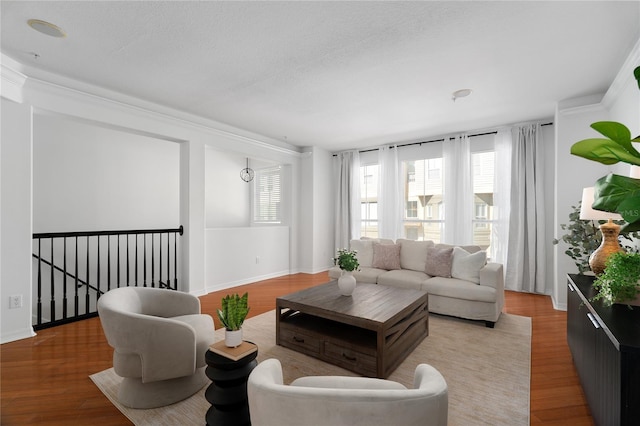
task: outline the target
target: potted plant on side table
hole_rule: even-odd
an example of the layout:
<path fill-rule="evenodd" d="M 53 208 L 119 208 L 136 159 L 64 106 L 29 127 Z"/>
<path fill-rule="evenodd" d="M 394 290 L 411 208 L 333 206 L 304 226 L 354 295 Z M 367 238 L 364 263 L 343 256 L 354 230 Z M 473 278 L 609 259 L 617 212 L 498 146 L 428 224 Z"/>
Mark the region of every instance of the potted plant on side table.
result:
<path fill-rule="evenodd" d="M 225 345 L 228 347 L 237 347 L 243 342 L 242 333 L 242 325 L 248 314 L 250 308 L 248 306 L 248 293 L 241 296 L 237 294 L 225 296 L 222 300 L 222 309 L 217 310 L 218 317 L 225 329 Z"/>
<path fill-rule="evenodd" d="M 338 286 L 342 295 L 346 296 L 350 296 L 355 289 L 356 283 L 356 279 L 353 275 L 353 271 L 358 270 L 359 266 L 358 260 L 356 256 L 357 252 L 356 250 L 348 250 L 343 248 L 337 250 L 337 257 L 334 259 L 337 266 L 339 266 L 342 271 L 341 275 L 338 280 Z"/>
<path fill-rule="evenodd" d="M 605 305 L 610 305 L 616 303 L 631 305 L 640 305 L 640 287 L 639 283 L 640 277 L 640 253 L 632 253 L 618 252 L 611 255 L 606 262 L 606 267 L 603 273 L 597 277 L 593 285 L 598 293 L 590 300 L 603 300 Z"/>

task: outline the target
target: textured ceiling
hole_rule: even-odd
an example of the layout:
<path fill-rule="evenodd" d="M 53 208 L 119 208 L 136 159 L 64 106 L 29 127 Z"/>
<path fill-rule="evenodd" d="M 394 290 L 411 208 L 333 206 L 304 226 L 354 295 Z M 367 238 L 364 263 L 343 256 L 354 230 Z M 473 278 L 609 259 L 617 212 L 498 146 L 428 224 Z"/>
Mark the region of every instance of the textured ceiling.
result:
<path fill-rule="evenodd" d="M 333 151 L 424 139 L 438 135 L 552 117 L 557 101 L 606 91 L 640 35 L 640 2 L 481 2 L 342 2 L 84 1 L 1 1 L 1 51 L 32 70 L 44 70 L 211 119 L 299 146 L 317 145 Z M 46 20 L 65 29 L 67 38 L 52 38 L 32 30 L 25 22 L 32 18 Z M 451 98 L 452 91 L 471 87 L 473 94 L 454 103 Z"/>

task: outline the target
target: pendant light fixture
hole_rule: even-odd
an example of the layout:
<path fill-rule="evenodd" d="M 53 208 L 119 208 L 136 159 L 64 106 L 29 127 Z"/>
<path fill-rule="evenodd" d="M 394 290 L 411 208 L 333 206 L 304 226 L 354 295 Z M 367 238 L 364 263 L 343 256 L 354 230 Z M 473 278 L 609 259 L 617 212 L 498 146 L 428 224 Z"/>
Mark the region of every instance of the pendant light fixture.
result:
<path fill-rule="evenodd" d="M 250 168 L 249 167 L 249 160 L 247 157 L 246 162 L 246 168 L 242 169 L 240 173 L 240 176 L 243 181 L 248 182 L 252 181 L 255 175 L 254 170 Z"/>

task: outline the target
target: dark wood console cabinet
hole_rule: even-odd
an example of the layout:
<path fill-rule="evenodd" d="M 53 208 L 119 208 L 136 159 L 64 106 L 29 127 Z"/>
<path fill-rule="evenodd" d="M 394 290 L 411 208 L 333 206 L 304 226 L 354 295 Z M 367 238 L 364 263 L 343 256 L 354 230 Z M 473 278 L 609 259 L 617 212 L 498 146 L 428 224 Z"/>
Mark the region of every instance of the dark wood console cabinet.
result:
<path fill-rule="evenodd" d="M 615 305 L 607 307 L 600 301 L 592 302 L 588 301 L 595 295 L 592 285 L 595 278 L 591 276 L 569 274 L 568 280 L 567 317 L 567 339 L 574 362 L 595 423 L 600 426 L 617 425 L 640 425 L 640 307 L 629 308 L 625 305 Z"/>

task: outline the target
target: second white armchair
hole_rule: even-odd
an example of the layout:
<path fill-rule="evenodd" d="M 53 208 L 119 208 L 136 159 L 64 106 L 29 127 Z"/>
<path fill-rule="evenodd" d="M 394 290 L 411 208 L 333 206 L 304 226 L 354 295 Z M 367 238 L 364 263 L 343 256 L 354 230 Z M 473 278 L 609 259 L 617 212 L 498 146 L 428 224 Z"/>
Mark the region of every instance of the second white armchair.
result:
<path fill-rule="evenodd" d="M 448 389 L 444 377 L 432 366 L 423 363 L 417 366 L 414 377 L 414 389 L 408 389 L 401 384 L 393 381 L 361 377 L 323 376 L 313 376 L 296 379 L 289 385 L 284 385 L 281 362 L 276 359 L 268 359 L 259 364 L 252 372 L 248 381 L 248 396 L 252 426 L 314 425 L 376 426 L 401 425 L 406 426 L 417 425 L 446 426 L 448 417 Z"/>

